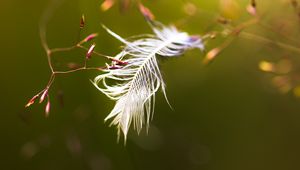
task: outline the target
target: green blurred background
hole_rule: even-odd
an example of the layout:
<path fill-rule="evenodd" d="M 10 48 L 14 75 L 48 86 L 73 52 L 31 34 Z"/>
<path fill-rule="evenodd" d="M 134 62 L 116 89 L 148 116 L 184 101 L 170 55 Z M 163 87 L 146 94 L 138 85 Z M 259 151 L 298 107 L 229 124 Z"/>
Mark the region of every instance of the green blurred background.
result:
<path fill-rule="evenodd" d="M 45 54 L 39 39 L 38 24 L 43 12 L 49 5 L 49 0 L 40 1 L 2 0 L 0 4 L 1 25 L 0 29 L 1 45 L 1 79 L 0 158 L 0 169 L 41 170 L 61 170 L 65 169 L 80 170 L 199 170 L 280 170 L 284 169 L 295 170 L 300 169 L 300 99 L 291 92 L 281 94 L 271 83 L 272 75 L 261 72 L 258 68 L 258 63 L 262 60 L 278 61 L 282 56 L 289 56 L 297 69 L 299 54 L 254 41 L 238 38 L 210 64 L 205 67 L 202 63 L 204 53 L 197 50 L 190 51 L 180 58 L 164 60 L 160 64 L 167 86 L 167 92 L 173 111 L 168 105 L 161 94 L 157 94 L 157 99 L 154 118 L 148 135 L 142 133 L 139 137 L 131 130 L 126 146 L 117 142 L 116 129 L 103 121 L 115 104 L 94 88 L 88 79 L 92 79 L 100 73 L 93 71 L 86 71 L 60 76 L 55 81 L 50 93 L 52 104 L 50 117 L 44 118 L 44 104 L 36 104 L 26 110 L 24 106 L 29 99 L 46 85 L 50 75 Z M 86 24 L 82 37 L 94 32 L 99 32 L 99 36 L 96 40 L 97 46 L 96 50 L 111 55 L 116 54 L 119 50 L 120 42 L 109 36 L 100 26 L 104 24 L 123 37 L 152 32 L 134 5 L 125 11 L 120 10 L 120 2 L 106 12 L 100 11 L 101 0 L 65 0 L 55 13 L 47 27 L 47 36 L 50 47 L 63 47 L 72 45 L 77 39 L 80 15 L 85 14 Z M 144 0 L 144 4 L 152 10 L 158 20 L 166 24 L 184 21 L 179 28 L 193 34 L 204 34 L 208 31 L 221 30 L 215 20 L 224 10 L 237 24 L 252 17 L 245 12 L 247 0 L 236 1 L 239 6 L 220 6 L 219 0 L 193 0 L 189 1 L 177 0 Z M 284 33 L 296 40 L 299 36 L 299 21 L 288 1 L 282 0 L 266 0 L 257 4 L 264 17 L 264 21 L 276 29 L 280 22 L 288 22 Z M 80 62 L 84 56 L 83 51 L 70 52 L 54 54 L 55 67 L 62 69 L 67 62 Z M 257 26 L 247 29 L 249 31 L 281 41 L 280 36 Z M 190 18 L 184 10 L 185 3 L 193 3 L 200 11 Z M 207 43 L 207 48 L 212 48 L 223 41 L 221 37 Z M 105 60 L 94 58 L 89 62 L 93 65 L 103 65 Z M 63 96 L 63 104 L 59 99 L 55 96 Z"/>

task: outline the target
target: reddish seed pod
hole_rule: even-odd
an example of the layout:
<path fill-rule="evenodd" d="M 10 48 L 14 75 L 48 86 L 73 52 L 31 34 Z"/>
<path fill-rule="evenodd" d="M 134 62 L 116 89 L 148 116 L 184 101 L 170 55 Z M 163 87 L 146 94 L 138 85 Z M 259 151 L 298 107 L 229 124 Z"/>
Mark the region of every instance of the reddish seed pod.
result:
<path fill-rule="evenodd" d="M 127 65 L 129 63 L 121 60 L 118 60 L 113 58 L 110 60 L 114 61 L 117 65 Z"/>
<path fill-rule="evenodd" d="M 115 63 L 114 61 L 112 65 L 110 65 L 106 63 L 107 70 L 108 69 L 113 70 L 117 69 L 121 69 L 122 67 L 119 65 L 115 65 Z"/>
<path fill-rule="evenodd" d="M 39 104 L 40 102 L 41 104 L 44 100 L 47 95 L 48 97 L 48 89 L 45 89 L 40 98 Z"/>
<path fill-rule="evenodd" d="M 123 68 L 117 65 L 112 65 L 114 66 L 111 66 L 108 68 L 112 70 L 119 69 Z"/>
<path fill-rule="evenodd" d="M 119 65 L 127 65 L 128 63 L 129 62 L 119 61 L 116 63 Z"/>
<path fill-rule="evenodd" d="M 34 96 L 33 96 L 25 106 L 26 107 L 28 107 L 32 105 L 39 96 L 38 94 Z"/>
<path fill-rule="evenodd" d="M 206 55 L 203 61 L 203 64 L 208 64 L 220 53 L 221 49 L 222 48 L 216 47 L 218 48 L 215 48 L 209 51 Z"/>
<path fill-rule="evenodd" d="M 93 33 L 89 35 L 84 39 L 80 42 L 77 44 L 80 45 L 84 43 L 88 42 L 92 40 L 99 35 L 97 33 Z"/>
<path fill-rule="evenodd" d="M 97 44 L 92 44 L 87 53 L 86 54 L 86 59 L 90 59 L 96 45 Z"/>
<path fill-rule="evenodd" d="M 51 106 L 49 98 L 45 108 L 45 116 L 48 117 L 50 112 L 50 108 Z"/>
<path fill-rule="evenodd" d="M 85 24 L 85 19 L 84 15 L 82 15 L 80 21 L 80 27 L 81 29 L 84 28 Z"/>
<path fill-rule="evenodd" d="M 155 19 L 155 17 L 151 11 L 143 5 L 140 3 L 139 5 L 139 9 L 142 14 L 143 14 L 146 19 L 151 21 Z"/>
<path fill-rule="evenodd" d="M 84 39 L 84 42 L 86 42 L 90 41 L 99 35 L 96 33 L 92 33 L 94 34 L 91 34 Z"/>
<path fill-rule="evenodd" d="M 101 5 L 101 9 L 102 11 L 106 11 L 112 7 L 114 5 L 115 1 L 113 0 L 104 0 L 104 1 Z"/>

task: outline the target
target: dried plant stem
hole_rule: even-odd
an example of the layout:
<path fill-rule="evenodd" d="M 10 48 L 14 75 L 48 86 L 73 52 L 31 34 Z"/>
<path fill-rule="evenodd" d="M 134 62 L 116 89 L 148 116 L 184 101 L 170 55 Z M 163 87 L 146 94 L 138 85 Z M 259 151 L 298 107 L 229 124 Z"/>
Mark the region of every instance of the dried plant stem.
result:
<path fill-rule="evenodd" d="M 239 25 L 231 29 L 230 35 L 256 41 L 263 43 L 271 44 L 290 51 L 295 52 L 300 54 L 300 48 L 295 46 L 278 41 L 275 41 L 262 36 L 244 31 L 241 31 L 244 29 L 255 24 L 257 24 L 260 26 L 261 26 L 266 29 L 270 29 L 272 27 L 267 27 L 266 25 L 262 25 L 259 18 L 254 18 Z M 292 40 L 282 34 L 278 33 L 276 30 L 272 29 L 275 33 L 277 33 L 287 39 Z M 230 44 L 226 43 L 224 43 L 228 46 Z"/>
<path fill-rule="evenodd" d="M 271 26 L 267 24 L 260 22 L 259 21 L 258 25 L 265 29 L 269 30 L 281 36 L 285 39 L 293 43 L 297 43 L 295 44 L 299 43 L 299 40 L 295 39 L 294 37 L 288 36 L 282 32 Z"/>
<path fill-rule="evenodd" d="M 258 41 L 264 43 L 266 43 L 278 46 L 279 47 L 290 51 L 295 52 L 300 54 L 300 48 L 298 47 L 293 46 L 289 44 L 284 43 L 272 40 L 265 37 L 250 33 L 246 32 L 242 32 L 239 34 L 239 38 L 240 37 L 252 40 Z"/>
<path fill-rule="evenodd" d="M 54 10 L 58 7 L 59 7 L 62 2 L 62 1 L 53 0 L 46 10 L 42 16 L 39 27 L 40 38 L 42 46 L 46 53 L 47 60 L 51 73 L 49 80 L 45 88 L 33 97 L 26 105 L 26 107 L 28 107 L 35 102 L 35 101 L 39 96 L 40 98 L 40 104 L 42 101 L 43 103 L 45 96 L 48 100 L 45 111 L 47 117 L 50 109 L 50 101 L 48 92 L 55 79 L 57 75 L 63 75 L 85 70 L 96 70 L 100 71 L 106 68 L 107 67 L 87 67 L 87 62 L 90 57 L 93 53 L 96 56 L 104 57 L 110 60 L 114 61 L 113 57 L 102 54 L 94 51 L 83 46 L 83 44 L 95 38 L 98 34 L 92 34 L 85 38 L 84 40 L 80 41 L 81 30 L 84 26 L 84 19 L 82 16 L 80 23 L 80 28 L 78 36 L 78 43 L 72 46 L 63 48 L 55 48 L 51 49 L 48 44 L 47 42 L 46 33 L 46 27 L 49 21 L 53 14 Z M 77 48 L 78 48 L 85 50 L 89 56 L 89 57 L 85 57 L 84 65 L 81 67 L 72 69 L 65 71 L 59 71 L 54 68 L 52 61 L 52 56 L 54 53 L 71 51 Z M 120 63 L 122 62 L 120 61 L 116 61 Z"/>
<path fill-rule="evenodd" d="M 247 27 L 248 27 L 258 23 L 260 27 L 261 25 L 263 28 L 270 29 L 275 32 L 284 37 L 287 39 L 290 39 L 288 38 L 282 34 L 277 32 L 276 30 L 272 29 L 263 24 L 261 24 L 261 20 L 257 17 L 257 18 L 252 19 L 243 23 L 236 27 L 231 31 L 231 35 L 236 35 L 239 37 L 240 37 L 248 39 L 270 44 L 275 45 L 281 48 L 298 53 L 300 54 L 300 48 L 298 47 L 293 46 L 289 44 L 284 43 L 279 41 L 275 41 L 259 35 L 243 31 L 241 31 Z"/>
<path fill-rule="evenodd" d="M 52 55 L 53 53 L 70 51 L 77 48 L 80 48 L 88 52 L 90 50 L 79 43 L 73 46 L 64 48 L 56 48 L 50 49 L 44 39 L 41 36 L 41 38 L 45 52 L 46 50 L 48 64 L 51 71 L 51 75 L 47 84 L 45 88 L 37 94 L 30 100 L 26 106 L 27 107 L 34 103 L 35 99 L 40 96 L 40 103 L 43 101 L 45 96 L 46 96 L 48 100 L 46 105 L 45 112 L 46 118 L 49 114 L 50 108 L 50 98 L 48 92 L 55 79 L 57 75 L 68 74 L 80 71 L 87 70 L 96 70 L 100 71 L 106 68 L 107 67 L 87 67 L 87 63 L 88 59 L 89 58 L 85 57 L 84 66 L 77 68 L 65 71 L 59 71 L 54 69 L 52 62 Z M 93 51 L 92 50 L 91 54 L 96 54 L 94 55 L 104 57 L 111 60 L 113 58 L 112 57 Z M 40 35 L 43 36 L 43 34 Z"/>
<path fill-rule="evenodd" d="M 86 50 L 84 51 L 88 51 L 88 48 L 85 47 L 79 44 L 77 44 L 74 46 L 63 48 L 58 48 L 50 49 L 46 51 L 47 53 L 47 57 L 49 66 L 51 70 L 51 76 L 50 80 L 58 74 L 66 74 L 75 72 L 83 70 L 102 70 L 105 68 L 103 67 L 88 67 L 86 66 L 87 62 L 87 59 L 85 59 L 85 63 L 84 66 L 79 68 L 73 69 L 66 71 L 57 71 L 55 70 L 51 61 L 52 54 L 58 52 L 65 52 L 73 50 L 77 48 L 80 48 Z M 106 55 L 93 51 L 92 53 L 98 56 L 105 57 L 108 59 L 111 59 L 112 57 Z"/>

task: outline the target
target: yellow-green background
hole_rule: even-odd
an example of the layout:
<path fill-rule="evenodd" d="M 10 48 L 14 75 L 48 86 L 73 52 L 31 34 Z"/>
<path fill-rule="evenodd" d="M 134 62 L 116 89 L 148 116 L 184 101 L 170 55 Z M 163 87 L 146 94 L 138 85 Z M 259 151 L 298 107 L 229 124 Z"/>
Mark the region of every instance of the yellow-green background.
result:
<path fill-rule="evenodd" d="M 154 119 L 151 124 L 149 135 L 137 135 L 131 131 L 126 146 L 117 142 L 116 130 L 102 121 L 112 108 L 114 103 L 98 92 L 90 82 L 98 73 L 94 71 L 75 73 L 57 78 L 50 92 L 52 104 L 50 117 L 44 118 L 44 104 L 36 104 L 26 110 L 23 105 L 47 83 L 50 73 L 45 55 L 40 43 L 38 31 L 38 22 L 43 12 L 49 5 L 48 0 L 1 0 L 0 5 L 0 38 L 1 60 L 0 71 L 1 75 L 0 148 L 0 169 L 7 170 L 90 170 L 102 169 L 123 170 L 272 170 L 300 170 L 300 100 L 289 93 L 282 96 L 270 83 L 268 77 L 258 70 L 258 62 L 263 59 L 275 60 L 282 55 L 288 55 L 296 58 L 300 55 L 274 47 L 272 50 L 255 41 L 238 39 L 208 66 L 202 66 L 203 53 L 197 50 L 190 51 L 180 58 L 161 61 L 161 67 L 167 86 L 167 92 L 173 111 L 168 105 L 161 94 L 157 95 Z M 99 10 L 101 0 L 66 0 L 55 13 L 48 26 L 48 40 L 50 47 L 62 47 L 71 45 L 77 38 L 79 18 L 83 12 L 86 18 L 86 28 L 83 35 L 99 31 L 96 50 L 112 55 L 119 51 L 120 42 L 111 37 L 100 27 L 102 23 L 124 37 L 152 32 L 134 5 L 126 12 L 120 12 L 118 4 L 105 13 Z M 194 34 L 201 34 L 215 29 L 220 30 L 215 21 L 220 11 L 219 1 L 215 0 L 192 0 L 201 11 L 180 28 Z M 173 23 L 187 16 L 181 8 L 188 1 L 174 0 L 144 0 L 145 4 L 152 10 L 158 20 L 166 24 Z M 260 3 L 260 9 L 267 19 L 274 22 L 278 19 L 293 20 L 292 30 L 299 30 L 299 20 L 295 17 L 289 17 L 294 10 L 282 0 L 266 0 Z M 72 61 L 79 61 L 85 54 L 81 51 L 61 53 L 54 56 L 56 65 Z M 251 18 L 244 10 L 247 1 L 239 0 L 240 16 L 235 23 Z M 254 27 L 251 31 L 277 39 L 275 35 Z M 56 98 L 58 92 L 64 94 L 64 105 L 62 108 Z M 105 60 L 93 58 L 90 62 L 94 65 L 103 65 Z M 218 39 L 207 45 L 211 48 L 218 43 Z"/>

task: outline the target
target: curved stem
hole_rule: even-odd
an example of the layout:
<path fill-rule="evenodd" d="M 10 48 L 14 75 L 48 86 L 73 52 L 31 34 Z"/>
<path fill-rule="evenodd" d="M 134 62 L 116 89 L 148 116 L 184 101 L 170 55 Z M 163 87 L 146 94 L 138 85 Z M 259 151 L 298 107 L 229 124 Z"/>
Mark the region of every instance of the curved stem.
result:
<path fill-rule="evenodd" d="M 252 40 L 260 41 L 260 42 L 272 44 L 284 49 L 295 52 L 300 54 L 300 48 L 298 47 L 297 47 L 284 43 L 272 40 L 261 36 L 246 32 L 241 32 L 239 35 L 240 37 Z"/>

